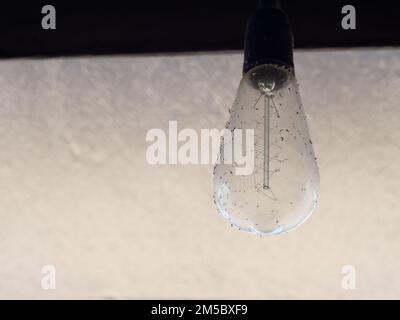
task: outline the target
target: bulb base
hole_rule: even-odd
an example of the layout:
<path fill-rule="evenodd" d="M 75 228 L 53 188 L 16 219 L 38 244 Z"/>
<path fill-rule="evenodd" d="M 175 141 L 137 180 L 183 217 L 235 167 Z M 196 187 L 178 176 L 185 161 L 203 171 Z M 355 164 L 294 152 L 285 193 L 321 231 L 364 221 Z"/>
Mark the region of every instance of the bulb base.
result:
<path fill-rule="evenodd" d="M 279 9 L 270 7 L 260 7 L 249 19 L 247 23 L 245 39 L 244 59 L 243 68 L 243 74 L 255 67 L 260 65 L 272 63 L 289 67 L 294 71 L 293 54 L 293 36 L 288 18 L 284 12 Z"/>

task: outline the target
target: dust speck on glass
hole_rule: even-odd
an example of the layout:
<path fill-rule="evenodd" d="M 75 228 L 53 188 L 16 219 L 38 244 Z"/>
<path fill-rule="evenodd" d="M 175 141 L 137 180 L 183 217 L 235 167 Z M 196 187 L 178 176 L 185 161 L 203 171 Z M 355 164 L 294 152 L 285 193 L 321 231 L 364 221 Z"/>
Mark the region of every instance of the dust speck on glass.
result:
<path fill-rule="evenodd" d="M 214 199 L 219 212 L 233 225 L 240 229 L 260 235 L 274 235 L 289 231 L 302 224 L 312 213 L 316 207 L 317 193 L 319 186 L 319 174 L 302 104 L 297 81 L 291 68 L 268 64 L 255 67 L 246 73 L 241 82 L 226 126 L 228 130 L 241 129 L 253 129 L 255 134 L 254 141 L 254 169 L 252 175 L 236 175 L 234 169 L 238 164 L 226 164 L 220 160 L 214 169 Z M 232 149 L 233 140 L 222 140 L 220 150 L 220 159 L 223 155 L 225 148 Z"/>

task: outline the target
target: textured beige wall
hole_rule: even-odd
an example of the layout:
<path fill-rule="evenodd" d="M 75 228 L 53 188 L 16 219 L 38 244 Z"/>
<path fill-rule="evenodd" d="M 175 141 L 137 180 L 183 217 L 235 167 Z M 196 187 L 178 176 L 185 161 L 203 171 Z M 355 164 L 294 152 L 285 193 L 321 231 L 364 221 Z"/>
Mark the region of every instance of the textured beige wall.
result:
<path fill-rule="evenodd" d="M 321 186 L 318 209 L 306 224 L 289 234 L 271 238 L 261 238 L 232 229 L 217 212 L 212 201 L 212 166 L 149 166 L 145 159 L 147 129 L 157 127 L 166 128 L 169 120 L 178 120 L 180 127 L 207 128 L 224 126 L 240 77 L 242 55 L 237 54 L 203 55 L 172 57 L 116 57 L 37 60 L 2 60 L 0 66 L 0 298 L 389 298 L 400 298 L 400 50 L 296 52 L 295 61 L 303 99 L 320 168 Z M 41 288 L 41 266 L 53 264 L 57 271 L 57 290 L 47 292 Z M 355 265 L 357 273 L 357 290 L 346 291 L 341 288 L 341 267 L 346 264 Z"/>

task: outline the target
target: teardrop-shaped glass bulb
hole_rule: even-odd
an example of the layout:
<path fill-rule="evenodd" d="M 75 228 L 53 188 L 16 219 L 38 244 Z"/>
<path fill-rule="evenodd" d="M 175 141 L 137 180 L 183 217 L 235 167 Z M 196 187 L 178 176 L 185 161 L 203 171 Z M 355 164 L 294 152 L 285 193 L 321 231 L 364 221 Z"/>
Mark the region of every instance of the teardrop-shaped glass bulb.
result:
<path fill-rule="evenodd" d="M 319 186 L 319 174 L 296 79 L 293 72 L 290 68 L 267 64 L 250 69 L 244 76 L 240 84 L 235 101 L 230 113 L 230 119 L 226 127 L 232 138 L 222 140 L 218 162 L 214 169 L 214 198 L 219 211 L 233 225 L 241 229 L 260 235 L 274 235 L 289 231 L 302 224 L 312 213 L 316 207 L 317 193 Z M 235 153 L 232 149 L 237 148 L 235 131 L 242 128 L 241 132 L 254 132 L 254 140 L 239 139 L 244 142 L 240 153 L 250 149 L 254 155 L 254 167 L 250 174 L 240 175 L 237 169 L 243 165 L 235 161 Z M 233 161 L 223 161 L 227 154 L 233 155 Z M 249 140 L 254 145 L 245 147 Z"/>

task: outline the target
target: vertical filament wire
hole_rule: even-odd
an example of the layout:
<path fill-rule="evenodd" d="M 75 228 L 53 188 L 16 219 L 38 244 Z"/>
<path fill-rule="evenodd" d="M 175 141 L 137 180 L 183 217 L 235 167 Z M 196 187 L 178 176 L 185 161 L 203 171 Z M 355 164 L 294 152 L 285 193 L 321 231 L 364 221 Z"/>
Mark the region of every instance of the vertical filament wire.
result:
<path fill-rule="evenodd" d="M 266 94 L 264 94 L 264 147 L 263 145 L 264 151 L 264 155 L 263 176 L 263 189 L 269 189 L 269 150 L 270 120 L 270 97 Z"/>

